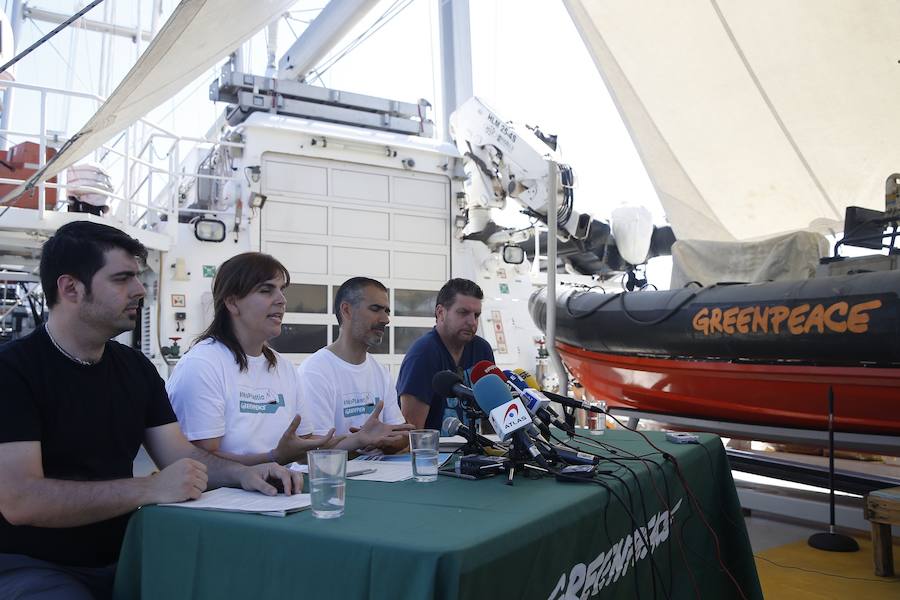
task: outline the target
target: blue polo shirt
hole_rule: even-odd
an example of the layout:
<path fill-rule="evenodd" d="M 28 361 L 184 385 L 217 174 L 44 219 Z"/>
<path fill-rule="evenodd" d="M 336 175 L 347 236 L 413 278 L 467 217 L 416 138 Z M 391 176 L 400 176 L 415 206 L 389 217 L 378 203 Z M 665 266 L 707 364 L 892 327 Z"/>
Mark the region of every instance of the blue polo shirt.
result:
<path fill-rule="evenodd" d="M 425 423 L 425 428 L 440 430 L 444 419 L 449 416 L 455 417 L 464 423 L 468 422 L 464 415 L 457 398 L 444 398 L 434 393 L 431 380 L 438 371 L 449 370 L 456 372 L 464 379 L 464 385 L 471 387 L 469 372 L 472 366 L 483 360 L 494 362 L 494 357 L 490 344 L 484 339 L 476 335 L 464 348 L 458 366 L 446 348 L 435 328 L 434 328 L 414 342 L 406 354 L 400 368 L 397 384 L 398 399 L 401 394 L 409 394 L 428 404 L 430 408 Z M 442 430 L 442 435 L 448 434 Z"/>

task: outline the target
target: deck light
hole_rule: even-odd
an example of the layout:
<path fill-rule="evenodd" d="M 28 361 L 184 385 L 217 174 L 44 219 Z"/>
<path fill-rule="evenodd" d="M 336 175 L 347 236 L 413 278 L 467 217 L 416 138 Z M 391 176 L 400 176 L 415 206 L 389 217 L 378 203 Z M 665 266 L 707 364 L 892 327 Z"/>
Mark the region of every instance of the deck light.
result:
<path fill-rule="evenodd" d="M 221 242 L 225 239 L 227 232 L 225 223 L 221 220 L 202 217 L 194 221 L 194 233 L 197 240 L 207 242 Z"/>

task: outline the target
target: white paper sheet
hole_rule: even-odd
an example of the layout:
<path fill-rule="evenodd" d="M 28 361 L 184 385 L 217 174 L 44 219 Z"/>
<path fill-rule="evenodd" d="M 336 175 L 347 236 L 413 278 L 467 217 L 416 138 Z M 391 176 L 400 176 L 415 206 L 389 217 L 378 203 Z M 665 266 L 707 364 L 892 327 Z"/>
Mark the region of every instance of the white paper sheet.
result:
<path fill-rule="evenodd" d="M 350 479 L 357 481 L 398 482 L 412 478 L 412 468 L 410 462 L 396 461 L 376 461 L 368 460 L 362 461 L 355 460 L 348 462 L 348 472 L 367 470 L 371 469 L 375 472 L 354 476 Z"/>
<path fill-rule="evenodd" d="M 348 468 L 346 474 L 347 478 L 357 478 L 357 476 L 364 474 L 364 472 L 371 470 L 373 467 L 365 465 L 361 466 L 353 466 L 352 463 L 348 463 Z M 293 463 L 289 468 L 294 471 L 299 472 L 308 475 L 309 469 L 307 464 L 303 464 Z"/>
<path fill-rule="evenodd" d="M 233 512 L 256 513 L 274 516 L 284 516 L 288 513 L 302 510 L 309 507 L 311 502 L 309 494 L 303 494 L 267 496 L 261 493 L 232 488 L 221 488 L 204 492 L 199 499 L 178 503 L 159 504 L 162 506 L 168 506 Z"/>
<path fill-rule="evenodd" d="M 375 469 L 374 473 L 357 475 L 351 479 L 358 481 L 397 482 L 413 478 L 411 461 L 413 457 L 408 453 L 393 455 L 377 455 L 361 456 L 348 462 L 348 473 L 362 469 Z M 449 460 L 451 453 L 439 453 L 439 467 Z"/>
<path fill-rule="evenodd" d="M 407 453 L 392 455 L 363 455 L 347 462 L 347 478 L 355 481 L 371 481 L 392 483 L 412 479 L 411 455 Z M 308 473 L 308 465 L 293 463 L 290 469 L 304 473 Z M 450 458 L 451 453 L 439 453 L 439 468 Z"/>

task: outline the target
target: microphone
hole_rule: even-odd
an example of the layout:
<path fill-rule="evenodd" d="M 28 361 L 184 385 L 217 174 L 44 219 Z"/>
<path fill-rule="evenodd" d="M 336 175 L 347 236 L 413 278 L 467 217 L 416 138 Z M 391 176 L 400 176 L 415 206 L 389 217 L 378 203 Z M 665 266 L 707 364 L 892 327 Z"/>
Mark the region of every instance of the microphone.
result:
<path fill-rule="evenodd" d="M 481 360 L 472 369 L 470 373 L 470 378 L 474 386 L 475 383 L 487 375 L 494 375 L 500 378 L 507 386 L 513 398 L 521 397 L 519 389 L 507 378 L 507 372 L 500 369 L 496 364 L 486 360 Z M 536 438 L 542 432 L 533 426 L 529 429 L 529 434 Z M 534 412 L 529 406 L 529 413 L 532 418 L 535 418 Z M 541 428 L 542 424 L 538 419 L 537 426 Z"/>
<path fill-rule="evenodd" d="M 535 376 L 528 371 L 521 368 L 514 369 L 514 373 L 522 379 L 523 379 L 527 386 L 528 387 L 539 390 L 541 389 L 541 387 L 537 380 Z"/>
<path fill-rule="evenodd" d="M 586 411 L 602 414 L 606 412 L 596 406 L 590 405 L 589 403 L 564 396 L 547 391 L 542 392 L 551 400 L 559 403 L 565 406 L 582 409 Z"/>
<path fill-rule="evenodd" d="M 473 385 L 479 380 L 486 375 L 491 374 L 498 376 L 502 381 L 508 385 L 513 397 L 519 396 L 519 390 L 509 381 L 505 372 L 500 369 L 497 365 L 484 359 L 471 368 L 470 377 Z"/>
<path fill-rule="evenodd" d="M 465 426 L 457 417 L 446 417 L 442 424 L 442 429 L 448 432 L 451 436 L 459 434 L 471 443 L 491 447 L 494 445 L 491 440 L 479 434 L 469 427 Z"/>
<path fill-rule="evenodd" d="M 528 385 L 527 381 L 517 374 L 509 371 L 505 371 L 506 379 L 510 385 L 520 391 L 520 395 L 528 397 L 529 408 L 533 413 L 538 408 L 549 407 L 550 400 L 538 389 Z"/>
<path fill-rule="evenodd" d="M 513 372 L 507 372 L 509 382 L 521 390 L 521 398 L 531 412 L 537 415 L 545 424 L 552 424 L 568 433 L 572 433 L 571 428 L 565 423 L 559 420 L 559 415 L 550 405 L 550 401 L 544 393 L 527 385 L 527 380 L 523 378 L 520 374 Z M 549 431 L 545 431 L 545 438 L 550 439 Z"/>
<path fill-rule="evenodd" d="M 482 410 L 489 415 L 489 421 L 503 442 L 511 438 L 516 442 L 542 467 L 549 468 L 547 462 L 526 432 L 528 428 L 533 422 L 526 408 L 520 399 L 513 399 L 507 385 L 497 375 L 489 374 L 482 377 L 474 386 L 475 401 Z"/>
<path fill-rule="evenodd" d="M 536 416 L 536 410 L 530 405 L 528 400 L 523 396 L 519 389 L 507 377 L 508 372 L 501 370 L 497 365 L 486 360 L 483 360 L 476 364 L 473 368 L 470 374 L 473 384 L 487 375 L 494 375 L 499 378 L 507 385 L 509 390 L 514 398 L 521 398 L 529 412 L 529 416 L 533 419 L 533 425 L 529 426 L 528 433 L 531 437 L 538 439 L 541 434 L 547 439 L 551 439 L 551 435 L 546 423 L 550 420 L 540 416 Z M 546 400 L 543 404 L 548 405 L 550 400 Z"/>
<path fill-rule="evenodd" d="M 505 370 L 504 372 L 509 382 L 521 390 L 530 388 L 535 389 L 539 389 L 529 385 L 528 381 L 524 378 L 518 373 L 514 371 Z"/>
<path fill-rule="evenodd" d="M 473 385 L 488 373 L 488 369 L 496 365 L 488 360 L 481 360 L 471 367 L 469 371 L 469 378 Z"/>
<path fill-rule="evenodd" d="M 435 393 L 445 398 L 452 397 L 469 400 L 477 403 L 473 390 L 463 385 L 462 380 L 457 374 L 449 370 L 436 372 L 432 380 L 432 388 Z"/>
<path fill-rule="evenodd" d="M 560 459 L 570 465 L 599 465 L 600 457 L 595 455 L 579 451 L 569 449 L 556 445 L 554 449 Z"/>
<path fill-rule="evenodd" d="M 569 407 L 582 409 L 591 412 L 600 413 L 605 413 L 599 408 L 583 401 L 576 400 L 572 398 L 553 393 L 542 389 L 543 394 L 553 401 Z M 523 369 L 518 368 L 513 372 L 528 387 L 538 390 L 540 389 L 534 376 Z M 516 382 L 511 377 L 510 381 Z"/>

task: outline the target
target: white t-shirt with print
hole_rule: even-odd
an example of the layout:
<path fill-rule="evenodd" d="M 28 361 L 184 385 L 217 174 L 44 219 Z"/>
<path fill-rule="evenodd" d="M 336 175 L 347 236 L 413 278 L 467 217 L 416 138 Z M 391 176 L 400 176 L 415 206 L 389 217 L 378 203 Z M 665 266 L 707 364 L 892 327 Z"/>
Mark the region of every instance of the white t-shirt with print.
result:
<path fill-rule="evenodd" d="M 380 416 L 381 421 L 390 424 L 401 424 L 405 422 L 399 407 L 396 391 L 387 368 L 380 364 L 368 353 L 363 364 L 355 365 L 345 361 L 326 348 L 322 348 L 303 362 L 298 369 L 298 376 L 304 401 L 304 420 L 308 416 L 314 434 L 323 435 L 334 426 L 336 435 L 348 434 L 350 427 L 361 427 L 372 412 L 379 401 L 384 400 L 384 407 Z"/>
<path fill-rule="evenodd" d="M 289 360 L 276 352 L 276 366 L 270 370 L 264 356 L 247 356 L 248 370 L 241 372 L 232 352 L 223 344 L 209 338 L 196 344 L 178 362 L 166 385 L 169 398 L 185 436 L 191 441 L 221 437 L 220 451 L 237 454 L 246 454 L 266 452 L 275 447 L 296 414 L 301 414 L 303 419 L 298 430 L 299 435 L 309 434 L 311 425 L 302 409 L 301 397 L 295 368 Z"/>

